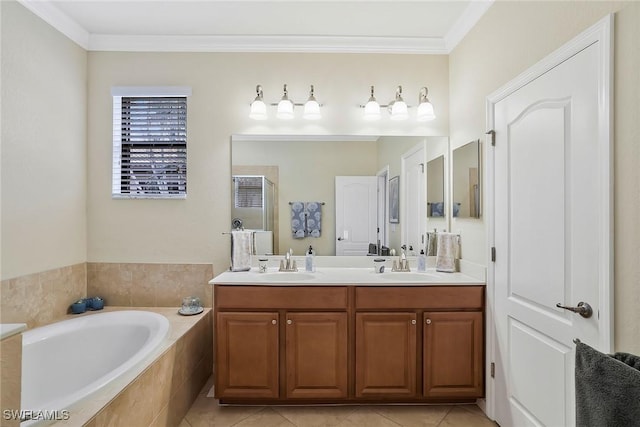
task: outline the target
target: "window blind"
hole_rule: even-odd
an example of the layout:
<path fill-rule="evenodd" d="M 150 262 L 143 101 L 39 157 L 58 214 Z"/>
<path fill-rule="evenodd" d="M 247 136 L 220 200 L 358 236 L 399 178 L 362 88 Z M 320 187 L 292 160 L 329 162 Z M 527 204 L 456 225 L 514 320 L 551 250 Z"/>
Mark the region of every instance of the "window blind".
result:
<path fill-rule="evenodd" d="M 263 177 L 255 177 L 245 176 L 243 177 L 238 176 L 234 177 L 235 191 L 235 208 L 263 208 L 263 193 L 262 189 L 263 185 Z"/>
<path fill-rule="evenodd" d="M 114 196 L 160 198 L 185 197 L 187 188 L 187 134 L 186 130 L 187 108 L 187 98 L 183 96 L 114 96 L 114 168 L 113 191 Z"/>

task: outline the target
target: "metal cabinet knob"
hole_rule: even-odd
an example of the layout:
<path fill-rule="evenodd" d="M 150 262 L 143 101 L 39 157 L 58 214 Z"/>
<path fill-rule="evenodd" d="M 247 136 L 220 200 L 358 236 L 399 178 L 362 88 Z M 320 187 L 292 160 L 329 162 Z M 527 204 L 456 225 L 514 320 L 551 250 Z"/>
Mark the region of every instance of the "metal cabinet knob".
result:
<path fill-rule="evenodd" d="M 292 320 L 288 319 L 290 320 L 287 320 L 287 324 L 290 325 L 293 323 Z"/>
<path fill-rule="evenodd" d="M 277 320 L 274 319 L 270 322 L 274 325 L 278 324 L 277 323 Z"/>
<path fill-rule="evenodd" d="M 432 323 L 431 319 L 426 319 L 425 323 L 427 324 L 431 324 Z"/>
<path fill-rule="evenodd" d="M 411 320 L 411 324 L 414 325 L 416 324 L 416 320 Z"/>

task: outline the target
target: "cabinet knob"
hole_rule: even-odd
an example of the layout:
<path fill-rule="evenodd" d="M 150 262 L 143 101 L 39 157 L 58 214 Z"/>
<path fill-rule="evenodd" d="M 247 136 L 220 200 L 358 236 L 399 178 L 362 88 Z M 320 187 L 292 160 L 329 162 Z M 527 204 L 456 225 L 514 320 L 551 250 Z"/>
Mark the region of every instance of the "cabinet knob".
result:
<path fill-rule="evenodd" d="M 415 320 L 411 320 L 411 324 L 414 325 L 416 324 L 416 320 L 414 319 Z"/>
<path fill-rule="evenodd" d="M 292 320 L 290 318 L 288 321 L 287 319 L 287 324 L 290 325 L 292 324 Z"/>
<path fill-rule="evenodd" d="M 431 319 L 426 319 L 426 324 L 431 324 L 432 320 L 431 322 Z"/>
<path fill-rule="evenodd" d="M 274 325 L 278 324 L 277 323 L 277 320 L 274 319 L 270 322 Z"/>

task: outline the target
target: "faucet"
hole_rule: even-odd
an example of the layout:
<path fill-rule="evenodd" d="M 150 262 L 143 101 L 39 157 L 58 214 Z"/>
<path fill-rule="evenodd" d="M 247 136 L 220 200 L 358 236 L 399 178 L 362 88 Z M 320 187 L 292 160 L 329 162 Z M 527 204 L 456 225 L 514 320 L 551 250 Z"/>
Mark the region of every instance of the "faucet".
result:
<path fill-rule="evenodd" d="M 296 272 L 297 268 L 296 261 L 291 259 L 293 250 L 291 249 L 285 253 L 285 259 L 280 261 L 280 265 L 279 270 L 281 272 Z"/>
<path fill-rule="evenodd" d="M 408 261 L 406 255 L 406 245 L 402 245 L 401 248 L 401 254 L 399 258 L 397 263 L 394 259 L 392 269 L 393 272 L 410 272 L 410 269 Z"/>

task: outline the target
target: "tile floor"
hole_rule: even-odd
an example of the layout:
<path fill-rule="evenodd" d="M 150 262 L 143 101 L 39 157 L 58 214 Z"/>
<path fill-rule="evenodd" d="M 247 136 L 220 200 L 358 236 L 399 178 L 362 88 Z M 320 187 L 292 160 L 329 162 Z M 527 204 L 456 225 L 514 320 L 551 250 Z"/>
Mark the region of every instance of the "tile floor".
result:
<path fill-rule="evenodd" d="M 498 425 L 490 421 L 476 405 L 459 405 L 391 406 L 373 405 L 351 406 L 298 407 L 284 406 L 219 406 L 215 399 L 207 396 L 212 384 L 211 378 L 202 390 L 179 427 L 340 427 L 493 427 Z"/>

